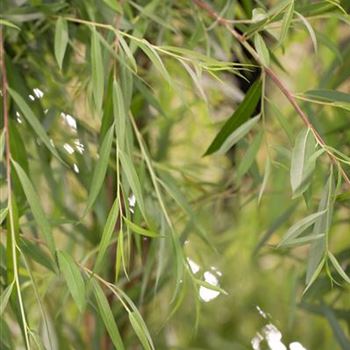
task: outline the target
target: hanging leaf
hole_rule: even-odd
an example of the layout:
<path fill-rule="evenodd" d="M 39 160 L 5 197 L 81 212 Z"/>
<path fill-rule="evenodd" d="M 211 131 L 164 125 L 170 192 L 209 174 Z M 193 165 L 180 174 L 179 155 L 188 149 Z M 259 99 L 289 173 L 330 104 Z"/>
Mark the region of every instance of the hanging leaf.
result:
<path fill-rule="evenodd" d="M 287 36 L 288 31 L 290 27 L 294 12 L 294 0 L 291 0 L 291 1 L 285 12 L 284 16 L 283 16 L 281 32 L 279 40 L 279 44 L 282 44 L 285 40 Z"/>
<path fill-rule="evenodd" d="M 118 147 L 119 146 L 121 150 L 124 150 L 125 144 L 125 137 L 126 127 L 127 113 L 125 109 L 123 93 L 117 81 L 114 79 L 113 86 L 113 111 L 117 136 Z"/>
<path fill-rule="evenodd" d="M 215 153 L 216 154 L 221 155 L 219 154 L 224 154 L 234 145 L 240 140 L 256 125 L 260 118 L 260 115 L 257 116 L 247 121 L 236 129 L 230 136 L 229 135 L 221 146 Z"/>
<path fill-rule="evenodd" d="M 94 26 L 92 30 L 91 41 L 91 58 L 92 80 L 92 88 L 93 96 L 97 112 L 100 111 L 102 107 L 104 91 L 104 71 L 102 55 L 101 47 L 99 38 L 96 31 Z"/>
<path fill-rule="evenodd" d="M 317 54 L 318 50 L 318 47 L 316 35 L 314 30 L 312 26 L 308 20 L 301 14 L 297 12 L 295 12 L 297 15 L 301 20 L 305 26 L 311 38 L 315 53 Z"/>
<path fill-rule="evenodd" d="M 322 259 L 323 260 L 326 253 L 326 245 L 328 234 L 330 227 L 333 213 L 334 197 L 335 186 L 334 184 L 333 173 L 332 171 L 325 186 L 320 202 L 318 209 L 318 212 L 326 211 L 319 217 L 315 223 L 313 231 L 313 235 L 324 233 L 325 235 L 324 237 L 314 241 L 310 248 L 309 257 L 307 268 L 306 279 L 306 283 L 310 285 L 314 275 Z"/>
<path fill-rule="evenodd" d="M 310 129 L 303 129 L 298 135 L 292 152 L 292 156 L 290 174 L 291 186 L 295 197 L 301 194 L 308 188 L 310 178 L 315 167 L 316 161 L 312 156 L 314 154 L 315 150 L 316 143 L 313 135 Z"/>
<path fill-rule="evenodd" d="M 271 171 L 271 162 L 269 158 L 267 158 L 265 164 L 264 175 L 261 187 L 260 188 L 259 194 L 258 197 L 258 203 L 260 203 L 263 195 L 265 191 Z"/>
<path fill-rule="evenodd" d="M 8 285 L 1 294 L 0 297 L 0 315 L 1 317 L 7 305 L 11 295 L 13 289 L 14 283 L 14 281 Z"/>
<path fill-rule="evenodd" d="M 0 224 L 2 224 L 2 223 L 5 219 L 7 215 L 8 209 L 7 207 L 5 208 L 0 209 Z"/>
<path fill-rule="evenodd" d="M 57 253 L 59 264 L 60 269 L 65 279 L 68 288 L 77 306 L 82 313 L 85 308 L 86 302 L 86 298 L 85 283 L 78 267 L 70 255 L 62 251 L 58 251 Z"/>
<path fill-rule="evenodd" d="M 113 233 L 115 230 L 116 223 L 119 215 L 119 198 L 115 198 L 113 205 L 108 215 L 107 220 L 105 224 L 100 242 L 98 252 L 94 269 L 94 272 L 99 272 L 101 267 L 101 264 L 105 255 L 107 249 L 110 243 Z"/>
<path fill-rule="evenodd" d="M 257 33 L 254 37 L 254 45 L 257 52 L 260 60 L 263 65 L 267 67 L 268 66 L 270 65 L 270 56 L 269 51 L 261 35 Z"/>
<path fill-rule="evenodd" d="M 36 221 L 52 255 L 55 256 L 55 252 L 56 250 L 54 240 L 52 234 L 50 225 L 44 212 L 39 199 L 30 180 L 27 175 L 24 171 L 19 164 L 12 160 L 12 164 L 13 164 L 21 183 L 23 189 L 30 207 L 35 220 Z"/>
<path fill-rule="evenodd" d="M 339 263 L 334 255 L 330 252 L 328 252 L 328 256 L 334 267 L 341 277 L 348 283 L 350 283 L 350 279 L 348 275 L 345 272 Z"/>
<path fill-rule="evenodd" d="M 154 232 L 143 228 L 135 224 L 126 218 L 124 216 L 124 221 L 131 231 L 140 235 L 150 237 L 157 238 L 155 237 L 160 237 L 159 234 L 158 234 Z"/>
<path fill-rule="evenodd" d="M 30 124 L 34 131 L 40 139 L 51 152 L 55 156 L 61 161 L 63 162 L 57 151 L 52 144 L 44 129 L 39 121 L 35 116 L 33 112 L 29 106 L 19 94 L 15 90 L 8 88 L 9 93 L 23 114 L 29 124 Z"/>
<path fill-rule="evenodd" d="M 96 281 L 92 280 L 93 289 L 97 304 L 99 313 L 104 323 L 110 337 L 116 349 L 121 350 L 125 350 L 124 345 L 120 335 L 119 331 L 109 304 L 103 291 Z"/>
<path fill-rule="evenodd" d="M 239 106 L 232 116 L 228 119 L 207 150 L 205 154 L 206 155 L 212 154 L 218 150 L 226 140 L 234 131 L 251 117 L 260 99 L 261 93 L 261 87 L 262 85 L 261 80 L 257 80 L 251 87 L 247 93 L 244 99 Z"/>
<path fill-rule="evenodd" d="M 289 228 L 279 245 L 279 246 L 283 246 L 287 244 L 292 240 L 296 238 L 301 234 L 308 228 L 315 223 L 320 216 L 325 214 L 325 210 L 323 210 L 323 211 L 312 214 L 302 219 Z"/>
<path fill-rule="evenodd" d="M 128 314 L 130 322 L 131 325 L 140 341 L 144 349 L 149 350 L 153 349 L 153 348 L 149 343 L 146 335 L 138 321 L 137 318 L 136 314 L 133 312 L 129 312 Z"/>
<path fill-rule="evenodd" d="M 95 166 L 93 174 L 86 206 L 83 216 L 83 218 L 92 207 L 100 191 L 102 185 L 104 181 L 109 161 L 113 141 L 114 127 L 114 123 L 110 128 L 106 134 L 101 146 L 100 151 L 99 157 Z"/>
<path fill-rule="evenodd" d="M 346 103 L 350 103 L 350 94 L 344 92 L 333 90 L 321 89 L 317 89 L 319 90 L 310 90 L 304 93 L 305 96 L 309 98 L 318 100 L 322 101 L 331 102 Z"/>
<path fill-rule="evenodd" d="M 146 215 L 144 202 L 140 183 L 137 173 L 133 164 L 130 158 L 126 156 L 123 152 L 120 152 L 119 154 L 121 162 L 122 168 L 126 176 L 128 182 L 131 188 L 134 195 L 135 195 L 137 204 L 140 209 L 141 212 L 145 219 L 146 219 Z"/>
<path fill-rule="evenodd" d="M 56 21 L 55 35 L 54 42 L 54 49 L 56 60 L 60 69 L 62 69 L 62 65 L 67 46 L 69 39 L 68 28 L 67 21 L 61 17 Z"/>

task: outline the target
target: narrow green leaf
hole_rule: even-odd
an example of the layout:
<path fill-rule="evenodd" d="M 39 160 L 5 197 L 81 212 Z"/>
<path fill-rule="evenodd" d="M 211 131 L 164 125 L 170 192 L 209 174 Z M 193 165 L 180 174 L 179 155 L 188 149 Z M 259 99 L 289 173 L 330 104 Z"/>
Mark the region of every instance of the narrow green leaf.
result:
<path fill-rule="evenodd" d="M 152 348 L 148 341 L 147 336 L 139 323 L 135 313 L 133 312 L 129 312 L 128 314 L 130 322 L 131 325 L 139 339 L 144 349 L 149 350 L 153 349 Z"/>
<path fill-rule="evenodd" d="M 77 306 L 82 313 L 85 309 L 86 301 L 86 296 L 85 283 L 78 267 L 72 257 L 65 252 L 61 251 L 57 252 L 60 269 L 65 279 L 68 288 Z"/>
<path fill-rule="evenodd" d="M 229 137 L 227 137 L 223 144 L 222 143 L 221 147 L 214 153 L 219 155 L 224 154 L 234 145 L 240 140 L 256 125 L 260 118 L 260 115 L 250 119 L 240 126 L 234 131 L 232 133 Z"/>
<path fill-rule="evenodd" d="M 101 47 L 99 38 L 96 31 L 94 26 L 92 30 L 91 43 L 91 58 L 92 80 L 92 86 L 93 96 L 97 112 L 100 111 L 102 107 L 104 91 L 104 71 L 102 55 Z"/>
<path fill-rule="evenodd" d="M 269 158 L 267 158 L 265 164 L 264 175 L 261 187 L 260 188 L 259 194 L 258 197 L 258 202 L 259 204 L 261 200 L 266 188 L 271 171 L 271 162 Z"/>
<path fill-rule="evenodd" d="M 137 234 L 149 237 L 153 237 L 155 238 L 160 237 L 160 235 L 154 232 L 143 228 L 135 224 L 129 220 L 125 217 L 124 216 L 124 221 L 129 228 L 131 230 L 135 233 L 137 233 Z"/>
<path fill-rule="evenodd" d="M 94 273 L 100 271 L 101 264 L 112 237 L 118 217 L 119 213 L 119 199 L 115 197 L 115 200 L 111 209 L 108 215 L 106 223 L 103 230 L 102 236 L 100 241 L 98 253 L 94 269 Z"/>
<path fill-rule="evenodd" d="M 69 37 L 67 21 L 61 17 L 56 21 L 55 35 L 54 42 L 54 49 L 56 60 L 60 69 L 62 69 L 62 65 L 67 46 L 69 39 Z"/>
<path fill-rule="evenodd" d="M 123 266 L 125 275 L 127 276 L 126 266 L 125 262 L 124 251 L 124 235 L 122 230 L 120 230 L 118 235 L 117 248 L 115 264 L 115 281 L 118 281 L 119 276 L 121 268 L 122 264 Z"/>
<path fill-rule="evenodd" d="M 99 158 L 96 163 L 91 182 L 90 189 L 87 201 L 87 205 L 83 215 L 83 218 L 92 207 L 99 193 L 105 177 L 108 166 L 113 140 L 114 128 L 114 123 L 107 132 L 101 146 L 99 154 Z"/>
<path fill-rule="evenodd" d="M 94 293 L 97 303 L 99 313 L 104 323 L 110 337 L 116 349 L 121 350 L 125 349 L 116 323 L 112 312 L 109 304 L 103 291 L 96 281 L 92 280 L 93 289 Z"/>
<path fill-rule="evenodd" d="M 345 103 L 350 103 L 350 94 L 344 92 L 333 90 L 323 89 L 320 89 L 316 90 L 310 90 L 304 93 L 305 96 L 309 98 L 316 99 L 322 101 L 332 102 Z"/>
<path fill-rule="evenodd" d="M 308 228 L 315 223 L 320 216 L 325 214 L 326 210 L 323 210 L 323 211 L 312 214 L 300 220 L 288 229 L 282 240 L 279 245 L 279 246 L 283 246 L 287 244 L 292 240 L 296 238 L 301 234 Z"/>
<path fill-rule="evenodd" d="M 137 41 L 137 44 L 149 59 L 153 64 L 155 67 L 168 82 L 171 83 L 171 79 L 165 67 L 163 62 L 157 52 L 148 41 L 144 40 L 140 41 Z"/>
<path fill-rule="evenodd" d="M 288 31 L 290 27 L 294 12 L 294 0 L 291 0 L 290 4 L 286 10 L 286 11 L 283 17 L 282 24 L 281 32 L 279 40 L 279 44 L 282 44 L 286 38 Z"/>
<path fill-rule="evenodd" d="M 311 234 L 313 235 L 308 235 L 303 237 L 289 240 L 287 242 L 283 243 L 283 247 L 293 247 L 307 244 L 314 241 L 324 237 L 326 235 L 324 234 L 317 234 L 315 235 Z"/>
<path fill-rule="evenodd" d="M 125 144 L 126 123 L 127 117 L 127 113 L 125 109 L 123 93 L 117 81 L 115 79 L 113 82 L 113 111 L 118 145 L 121 150 L 124 150 Z"/>
<path fill-rule="evenodd" d="M 51 152 L 56 157 L 63 162 L 57 151 L 51 143 L 50 140 L 41 124 L 35 116 L 33 112 L 29 106 L 21 96 L 14 89 L 8 88 L 10 94 L 26 119 L 33 129 L 34 131 L 40 139 Z"/>
<path fill-rule="evenodd" d="M 54 256 L 56 250 L 54 240 L 52 234 L 50 225 L 44 212 L 39 199 L 30 180 L 27 175 L 19 164 L 12 160 L 12 164 L 13 164 L 15 168 L 28 202 L 35 220 L 36 221 L 52 255 Z"/>
<path fill-rule="evenodd" d="M 240 179 L 245 175 L 252 165 L 259 150 L 263 137 L 263 133 L 261 130 L 255 137 L 253 141 L 248 148 L 241 161 L 239 164 L 237 171 L 237 177 Z"/>
<path fill-rule="evenodd" d="M 118 1 L 120 0 L 103 0 L 109 7 L 118 13 L 121 14 L 123 13 L 122 6 L 120 2 Z"/>
<path fill-rule="evenodd" d="M 303 294 L 305 294 L 314 282 L 321 272 L 323 267 L 325 263 L 325 261 L 324 256 L 321 260 L 312 272 L 312 273 L 308 279 L 307 280 L 307 285 L 303 292 Z"/>
<path fill-rule="evenodd" d="M 223 289 L 216 285 L 214 285 L 206 281 L 194 278 L 194 280 L 196 283 L 197 284 L 211 290 L 219 292 L 225 295 L 228 295 L 228 293 Z"/>
<path fill-rule="evenodd" d="M 251 86 L 244 99 L 236 110 L 232 115 L 225 123 L 207 150 L 205 154 L 206 155 L 212 154 L 219 149 L 225 141 L 234 131 L 251 117 L 260 99 L 261 93 L 261 89 L 262 83 L 260 79 Z"/>
<path fill-rule="evenodd" d="M 259 57 L 262 64 L 267 67 L 270 63 L 270 55 L 267 47 L 261 35 L 257 33 L 254 37 L 254 45 Z"/>
<path fill-rule="evenodd" d="M 0 224 L 2 224 L 2 223 L 5 219 L 7 215 L 8 211 L 8 210 L 7 206 L 6 208 L 2 208 L 0 211 Z"/>
<path fill-rule="evenodd" d="M 14 29 L 21 30 L 20 27 L 19 27 L 11 22 L 7 20 L 1 19 L 0 20 L 0 25 L 8 26 L 9 27 Z"/>
<path fill-rule="evenodd" d="M 315 159 L 311 157 L 315 150 L 316 143 L 313 135 L 310 129 L 304 129 L 298 134 L 292 153 L 290 176 L 291 185 L 294 195 L 299 195 L 303 193 L 308 187 L 309 183 L 308 181 L 315 167 Z"/>
<path fill-rule="evenodd" d="M 330 252 L 328 252 L 328 256 L 334 267 L 341 277 L 348 283 L 350 283 L 350 279 L 348 275 L 345 272 L 339 263 L 334 255 Z"/>
<path fill-rule="evenodd" d="M 0 315 L 1 317 L 7 305 L 11 295 L 13 289 L 14 283 L 14 281 L 11 282 L 4 290 L 1 294 L 0 297 Z"/>
<path fill-rule="evenodd" d="M 125 173 L 127 180 L 135 196 L 137 205 L 140 209 L 141 212 L 145 219 L 146 219 L 146 215 L 143 197 L 140 182 L 138 177 L 134 166 L 130 158 L 126 156 L 123 152 L 120 152 L 119 154 L 121 162 L 123 172 Z"/>
<path fill-rule="evenodd" d="M 314 226 L 313 234 L 325 233 L 325 237 L 319 239 L 313 242 L 310 248 L 309 257 L 307 268 L 306 279 L 306 283 L 310 284 L 312 277 L 320 262 L 324 258 L 326 251 L 326 243 L 331 222 L 332 218 L 334 201 L 334 194 L 335 188 L 332 170 L 331 173 L 325 186 L 322 195 L 319 205 L 318 212 L 325 211 L 325 213 L 319 217 Z"/>
<path fill-rule="evenodd" d="M 2 162 L 4 158 L 5 142 L 5 129 L 3 129 L 0 136 L 0 162 Z"/>
<path fill-rule="evenodd" d="M 301 20 L 305 26 L 307 30 L 309 33 L 314 49 L 315 53 L 317 53 L 318 49 L 318 47 L 316 35 L 314 30 L 312 26 L 308 20 L 301 14 L 297 12 L 295 12 L 297 15 Z"/>

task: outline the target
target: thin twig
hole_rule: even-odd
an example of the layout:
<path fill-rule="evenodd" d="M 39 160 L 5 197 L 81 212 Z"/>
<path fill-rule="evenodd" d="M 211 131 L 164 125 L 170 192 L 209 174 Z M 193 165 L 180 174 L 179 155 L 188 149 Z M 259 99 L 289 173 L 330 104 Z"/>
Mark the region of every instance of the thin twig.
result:
<path fill-rule="evenodd" d="M 256 51 L 249 43 L 246 38 L 234 29 L 231 22 L 219 16 L 219 14 L 208 4 L 202 0 L 192 0 L 196 5 L 206 11 L 209 16 L 214 19 L 228 30 L 232 35 L 252 56 L 257 63 L 261 65 L 261 66 L 269 77 L 284 95 L 307 127 L 311 130 L 317 142 L 326 152 L 332 163 L 336 165 L 340 172 L 346 183 L 350 186 L 350 180 L 348 176 L 339 161 L 329 149 L 327 149 L 327 145 L 321 136 L 315 128 L 304 111 L 302 110 L 293 94 L 291 92 L 272 69 L 263 65 Z"/>

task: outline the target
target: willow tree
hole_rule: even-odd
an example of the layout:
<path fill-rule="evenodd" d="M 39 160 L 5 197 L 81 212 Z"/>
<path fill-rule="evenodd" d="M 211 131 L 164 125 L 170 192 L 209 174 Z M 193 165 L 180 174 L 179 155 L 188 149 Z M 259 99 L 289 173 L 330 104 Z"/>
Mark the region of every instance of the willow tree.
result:
<path fill-rule="evenodd" d="M 318 349 L 349 348 L 349 317 L 350 137 L 349 109 L 350 33 L 347 1 L 210 1 L 110 0 L 86 1 L 2 0 L 0 26 L 2 119 L 1 148 L 1 349 L 99 349 L 174 348 L 247 349 L 259 316 L 250 312 L 255 303 L 265 304 L 273 317 L 279 318 L 288 338 L 302 337 L 304 344 Z M 265 280 L 284 298 L 270 301 Z M 218 295 L 214 310 L 203 303 Z M 321 315 L 328 322 L 314 321 L 313 314 Z"/>

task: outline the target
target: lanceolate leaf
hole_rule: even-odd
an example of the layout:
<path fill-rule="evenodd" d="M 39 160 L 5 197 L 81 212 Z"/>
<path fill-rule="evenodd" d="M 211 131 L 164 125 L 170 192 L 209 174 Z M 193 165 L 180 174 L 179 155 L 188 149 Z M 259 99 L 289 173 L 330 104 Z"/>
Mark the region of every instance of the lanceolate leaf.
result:
<path fill-rule="evenodd" d="M 290 27 L 294 12 L 294 0 L 291 0 L 290 4 L 287 8 L 285 13 L 283 17 L 282 26 L 279 42 L 281 44 L 283 43 L 287 35 L 288 31 Z"/>
<path fill-rule="evenodd" d="M 224 154 L 234 145 L 248 133 L 256 124 L 259 120 L 260 119 L 260 115 L 257 116 L 247 121 L 236 129 L 225 141 L 221 146 L 215 153 L 216 154 Z"/>
<path fill-rule="evenodd" d="M 135 233 L 137 233 L 137 234 L 149 237 L 159 237 L 159 234 L 158 234 L 154 232 L 143 228 L 135 224 L 126 218 L 124 216 L 124 221 L 129 228 L 131 230 Z"/>
<path fill-rule="evenodd" d="M 126 127 L 127 113 L 125 109 L 124 100 L 123 94 L 119 84 L 115 79 L 113 85 L 113 111 L 114 117 L 117 136 L 117 141 L 120 149 L 124 150 L 125 137 Z"/>
<path fill-rule="evenodd" d="M 94 203 L 99 193 L 105 177 L 108 166 L 113 140 L 114 128 L 114 123 L 110 128 L 106 134 L 101 146 L 99 154 L 99 158 L 95 166 L 92 179 L 86 207 L 83 217 L 90 210 Z"/>
<path fill-rule="evenodd" d="M 62 65 L 69 38 L 68 33 L 68 28 L 67 21 L 61 17 L 57 20 L 56 24 L 55 33 L 54 46 L 55 56 L 59 67 L 62 69 Z"/>
<path fill-rule="evenodd" d="M 95 296 L 99 312 L 100 315 L 104 323 L 110 337 L 116 349 L 121 350 L 125 349 L 116 323 L 112 312 L 109 304 L 103 291 L 96 281 L 92 280 L 94 294 Z"/>
<path fill-rule="evenodd" d="M 282 246 L 289 243 L 289 241 L 290 241 L 296 238 L 312 225 L 313 225 L 320 216 L 325 214 L 325 209 L 324 211 L 318 212 L 310 215 L 302 219 L 296 223 L 291 227 L 288 230 L 284 236 L 279 246 Z"/>
<path fill-rule="evenodd" d="M 108 215 L 107 219 L 102 235 L 101 239 L 94 269 L 95 272 L 98 272 L 100 270 L 103 259 L 111 239 L 113 234 L 114 231 L 115 233 L 115 226 L 118 218 L 119 212 L 119 200 L 120 199 L 116 198 L 110 211 Z"/>
<path fill-rule="evenodd" d="M 345 272 L 339 263 L 334 255 L 330 252 L 328 252 L 328 256 L 331 262 L 336 270 L 343 279 L 348 283 L 350 283 L 350 278 Z"/>
<path fill-rule="evenodd" d="M 303 193 L 307 188 L 309 184 L 308 181 L 315 167 L 315 160 L 312 156 L 315 151 L 315 145 L 316 145 L 314 137 L 310 129 L 304 129 L 298 134 L 292 154 L 291 167 L 290 174 L 291 186 L 294 194 L 299 195 Z"/>
<path fill-rule="evenodd" d="M 306 283 L 309 285 L 321 261 L 324 257 L 326 252 L 326 241 L 328 238 L 328 233 L 331 223 L 331 219 L 333 214 L 334 194 L 335 188 L 333 176 L 333 172 L 332 171 L 325 186 L 318 209 L 319 212 L 325 211 L 323 215 L 322 215 L 316 220 L 313 231 L 313 235 L 324 233 L 325 236 L 313 242 L 310 249 L 307 270 L 306 279 Z"/>
<path fill-rule="evenodd" d="M 0 224 L 2 224 L 2 223 L 6 217 L 7 216 L 8 208 L 6 207 L 7 208 L 2 208 L 0 211 Z"/>
<path fill-rule="evenodd" d="M 148 341 L 147 336 L 144 332 L 137 319 L 137 315 L 133 312 L 128 312 L 130 323 L 135 332 L 139 339 L 144 349 L 149 350 L 153 349 L 152 348 Z"/>
<path fill-rule="evenodd" d="M 142 193 L 141 186 L 138 176 L 133 163 L 131 159 L 122 152 L 119 153 L 119 154 L 121 162 L 122 168 L 126 176 L 128 182 L 136 198 L 136 202 L 139 208 L 145 219 L 146 219 L 146 215 L 143 197 Z"/>
<path fill-rule="evenodd" d="M 1 317 L 6 307 L 11 295 L 13 289 L 14 283 L 14 281 L 8 285 L 1 294 L 0 297 L 0 315 Z"/>
<path fill-rule="evenodd" d="M 51 144 L 50 140 L 41 124 L 34 114 L 29 106 L 22 97 L 22 96 L 18 94 L 14 89 L 8 88 L 11 96 L 20 109 L 27 121 L 31 126 L 36 134 L 45 145 L 58 159 L 62 160 L 54 146 Z"/>
<path fill-rule="evenodd" d="M 97 112 L 101 110 L 102 106 L 104 91 L 104 71 L 102 55 L 100 42 L 95 28 L 92 29 L 91 44 L 91 58 L 92 80 L 92 88 L 93 96 Z"/>
<path fill-rule="evenodd" d="M 319 90 L 310 90 L 304 93 L 306 97 L 322 101 L 333 102 L 346 103 L 350 103 L 350 94 L 344 92 L 333 90 L 321 89 L 317 89 Z"/>
<path fill-rule="evenodd" d="M 251 87 L 247 93 L 244 99 L 241 103 L 237 109 L 230 118 L 226 121 L 224 125 L 211 144 L 205 154 L 208 155 L 213 153 L 218 150 L 229 136 L 241 125 L 251 117 L 260 99 L 261 93 L 261 80 L 257 80 Z"/>
<path fill-rule="evenodd" d="M 54 240 L 52 234 L 50 225 L 44 212 L 39 199 L 30 180 L 27 175 L 24 171 L 19 164 L 12 160 L 12 164 L 13 164 L 21 183 L 23 189 L 30 207 L 35 220 L 36 221 L 43 236 L 53 256 L 54 256 L 56 250 Z"/>
<path fill-rule="evenodd" d="M 58 254 L 58 259 L 60 268 L 67 284 L 67 286 L 77 306 L 82 313 L 85 308 L 86 301 L 85 290 L 85 283 L 78 267 L 70 255 L 62 251 L 58 251 L 57 256 Z"/>
<path fill-rule="evenodd" d="M 265 66 L 269 66 L 270 62 L 270 55 L 267 47 L 264 41 L 264 40 L 260 34 L 255 34 L 254 39 L 254 45 L 260 59 L 261 63 Z"/>

